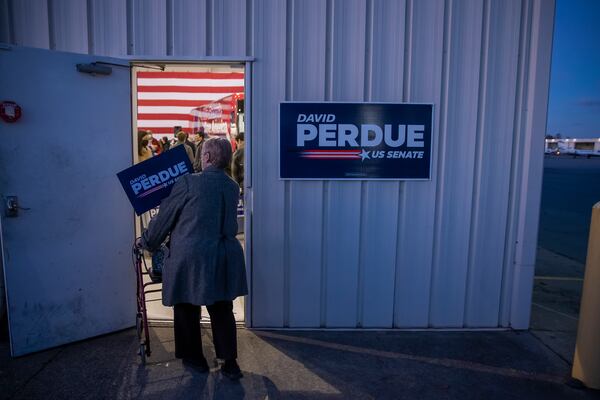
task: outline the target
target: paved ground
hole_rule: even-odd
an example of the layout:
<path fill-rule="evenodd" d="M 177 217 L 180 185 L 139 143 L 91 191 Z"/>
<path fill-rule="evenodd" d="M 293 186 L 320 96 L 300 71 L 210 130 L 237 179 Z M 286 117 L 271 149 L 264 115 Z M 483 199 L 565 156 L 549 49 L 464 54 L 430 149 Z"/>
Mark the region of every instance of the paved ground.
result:
<path fill-rule="evenodd" d="M 221 378 L 216 368 L 204 375 L 184 368 L 179 360 L 173 358 L 173 338 L 171 328 L 152 327 L 153 354 L 148 365 L 142 366 L 137 355 L 137 337 L 134 329 L 11 360 L 5 333 L 0 332 L 0 399 L 198 399 L 288 399 L 600 399 L 600 392 L 574 389 L 564 384 L 570 373 L 576 334 L 579 303 L 584 268 L 581 241 L 587 241 L 588 209 L 600 187 L 593 172 L 588 171 L 596 160 L 547 159 L 549 174 L 545 176 L 543 206 L 533 302 L 531 330 L 527 332 L 502 331 L 498 332 L 275 332 L 239 330 L 240 364 L 246 376 L 237 384 Z M 205 348 L 209 361 L 214 359 L 210 341 L 210 333 L 206 330 Z M 560 213 L 560 207 L 570 207 L 567 218 Z M 576 191 L 583 186 L 583 194 Z"/>
<path fill-rule="evenodd" d="M 570 156 L 546 156 L 544 162 L 544 170 L 539 235 L 539 245 L 543 248 L 584 263 L 587 251 L 587 243 L 592 206 L 600 200 L 600 157 L 588 159 L 583 157 L 574 159 Z"/>
<path fill-rule="evenodd" d="M 545 156 L 538 249 L 532 311 L 531 332 L 549 346 L 566 361 L 571 362 L 575 344 L 580 301 L 584 275 L 588 241 L 591 210 L 594 204 L 600 201 L 600 158 L 581 158 Z"/>
<path fill-rule="evenodd" d="M 135 398 L 154 399 L 276 399 L 281 398 L 306 399 L 599 399 L 600 393 L 574 389 L 562 384 L 570 366 L 529 333 L 505 332 L 255 332 L 240 330 L 240 364 L 246 376 L 237 384 L 224 379 L 214 368 L 210 375 L 184 369 L 180 361 L 173 359 L 173 345 L 171 328 L 153 328 L 154 352 L 149 365 L 141 366 L 137 358 L 135 331 L 129 330 L 15 360 L 7 360 L 6 347 L 2 348 L 1 398 L 24 399 L 131 399 Z M 206 355 L 212 360 L 212 352 Z"/>

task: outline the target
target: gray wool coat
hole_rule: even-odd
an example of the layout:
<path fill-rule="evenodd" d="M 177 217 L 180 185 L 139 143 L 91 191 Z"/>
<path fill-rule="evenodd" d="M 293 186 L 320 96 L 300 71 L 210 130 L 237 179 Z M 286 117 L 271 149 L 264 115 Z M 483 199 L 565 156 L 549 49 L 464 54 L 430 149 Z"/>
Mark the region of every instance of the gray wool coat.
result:
<path fill-rule="evenodd" d="M 189 303 L 197 305 L 209 305 L 218 301 L 231 300 L 248 293 L 243 252 L 241 245 L 235 236 L 237 232 L 237 205 L 239 197 L 239 186 L 220 169 L 208 166 L 201 174 L 185 175 L 174 185 L 170 196 L 162 201 L 158 215 L 153 219 L 142 235 L 142 246 L 149 251 L 156 250 L 170 233 L 170 251 L 163 268 L 163 279 L 162 298 L 164 306 L 171 306 L 178 303 Z"/>

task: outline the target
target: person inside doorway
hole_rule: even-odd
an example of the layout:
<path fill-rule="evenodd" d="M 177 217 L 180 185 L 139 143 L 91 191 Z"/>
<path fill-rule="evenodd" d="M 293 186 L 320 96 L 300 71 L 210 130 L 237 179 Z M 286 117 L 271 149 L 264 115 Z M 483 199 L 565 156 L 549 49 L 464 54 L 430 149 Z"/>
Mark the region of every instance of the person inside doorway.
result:
<path fill-rule="evenodd" d="M 176 147 L 181 145 L 184 146 L 186 152 L 191 163 L 195 162 L 194 161 L 194 157 L 192 149 L 188 146 L 186 142 L 187 138 L 187 134 L 183 131 L 178 131 L 177 136 L 176 134 L 177 140 L 177 141 L 173 147 Z"/>
<path fill-rule="evenodd" d="M 236 142 L 236 150 L 232 157 L 231 169 L 232 173 L 232 177 L 238 184 L 240 188 L 242 194 L 243 194 L 244 178 L 244 132 L 238 132 L 235 140 Z"/>
<path fill-rule="evenodd" d="M 149 145 L 152 139 L 152 135 L 149 131 L 139 130 L 138 133 L 138 162 L 142 162 L 152 157 L 153 156 L 152 151 Z"/>
<path fill-rule="evenodd" d="M 196 151 L 195 158 L 193 163 L 194 171 L 197 172 L 201 172 L 202 170 L 201 154 L 203 145 L 206 137 L 205 132 L 203 127 L 200 127 L 196 134 Z"/>
<path fill-rule="evenodd" d="M 171 146 L 169 140 L 167 136 L 163 136 L 160 142 L 164 153 L 165 152 L 169 150 Z"/>
<path fill-rule="evenodd" d="M 232 155 L 230 142 L 222 138 L 210 138 L 204 144 L 202 150 L 202 173 L 186 175 L 180 178 L 174 186 L 170 195 L 162 201 L 159 212 L 139 239 L 137 245 L 150 251 L 157 250 L 170 234 L 170 249 L 163 271 L 162 301 L 164 305 L 174 307 L 175 356 L 203 373 L 209 370 L 208 364 L 203 354 L 200 327 L 200 307 L 205 304 L 210 315 L 216 357 L 225 361 L 221 366 L 222 374 L 231 379 L 240 379 L 242 374 L 237 362 L 237 343 L 235 319 L 233 312 L 233 300 L 248 293 L 242 246 L 236 238 L 237 228 L 236 211 L 240 189 L 224 172 L 224 168 L 229 165 Z"/>

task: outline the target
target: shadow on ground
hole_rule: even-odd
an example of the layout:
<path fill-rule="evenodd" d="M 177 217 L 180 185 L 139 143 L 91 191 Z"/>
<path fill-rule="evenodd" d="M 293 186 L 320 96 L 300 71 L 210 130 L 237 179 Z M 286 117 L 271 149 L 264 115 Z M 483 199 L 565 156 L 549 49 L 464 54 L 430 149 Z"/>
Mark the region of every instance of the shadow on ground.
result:
<path fill-rule="evenodd" d="M 568 364 L 528 332 L 349 332 L 287 331 L 283 332 L 239 330 L 240 362 L 245 377 L 237 383 L 222 377 L 215 365 L 209 374 L 201 374 L 186 368 L 174 358 L 172 329 L 153 327 L 152 332 L 152 355 L 145 366 L 141 365 L 137 352 L 137 338 L 134 329 L 11 360 L 5 343 L 1 345 L 0 399 L 61 399 L 74 398 L 97 399 L 413 399 L 543 399 L 599 399 L 600 394 L 590 391 L 579 391 L 562 384 L 571 369 Z M 205 354 L 210 363 L 214 358 L 209 330 L 205 330 Z"/>

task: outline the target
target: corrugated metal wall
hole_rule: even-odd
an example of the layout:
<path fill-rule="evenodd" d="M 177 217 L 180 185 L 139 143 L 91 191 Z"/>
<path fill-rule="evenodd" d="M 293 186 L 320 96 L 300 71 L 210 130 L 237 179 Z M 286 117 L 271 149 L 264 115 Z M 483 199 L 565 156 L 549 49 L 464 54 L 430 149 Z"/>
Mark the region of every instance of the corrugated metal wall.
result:
<path fill-rule="evenodd" d="M 252 75 L 253 263 L 251 325 L 258 327 L 528 327 L 535 256 L 554 8 L 554 1 L 538 0 L 153 0 L 0 0 L 0 41 L 22 45 L 111 56 L 255 56 Z M 283 100 L 421 102 L 435 104 L 433 180 L 426 182 L 338 182 L 279 181 L 278 176 L 278 103 Z"/>

